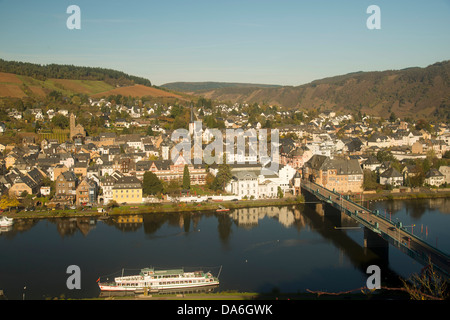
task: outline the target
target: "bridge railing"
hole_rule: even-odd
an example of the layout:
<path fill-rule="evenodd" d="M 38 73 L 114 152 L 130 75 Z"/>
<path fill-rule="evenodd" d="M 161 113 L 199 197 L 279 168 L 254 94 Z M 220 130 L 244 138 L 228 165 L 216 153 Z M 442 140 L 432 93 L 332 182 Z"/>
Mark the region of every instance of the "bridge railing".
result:
<path fill-rule="evenodd" d="M 330 190 L 322 186 L 310 181 L 306 181 L 307 188 L 314 193 L 318 190 L 322 189 L 337 195 L 335 196 L 345 197 L 344 199 L 349 202 L 353 205 L 363 210 L 368 211 L 372 214 L 376 214 L 377 217 L 394 226 L 397 226 L 392 220 L 388 219 L 377 212 L 371 210 L 353 201 L 348 197 L 339 193 L 334 190 Z M 444 257 L 448 259 L 450 258 L 448 254 L 440 250 L 419 237 L 408 231 L 406 228 L 400 227 L 402 232 L 406 233 L 409 237 L 414 239 L 418 242 L 424 243 L 427 246 Z M 420 254 L 410 248 L 408 248 L 411 253 L 414 252 L 415 255 L 422 256 Z M 327 198 L 324 195 L 321 196 L 325 199 Z M 305 183 L 302 184 L 305 185 Z"/>

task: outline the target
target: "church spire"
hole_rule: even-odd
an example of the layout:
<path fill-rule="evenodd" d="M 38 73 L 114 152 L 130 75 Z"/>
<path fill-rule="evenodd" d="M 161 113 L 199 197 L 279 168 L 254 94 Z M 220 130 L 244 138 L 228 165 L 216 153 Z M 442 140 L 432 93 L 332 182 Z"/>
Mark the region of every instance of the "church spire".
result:
<path fill-rule="evenodd" d="M 190 123 L 194 123 L 195 119 L 194 114 L 193 106 L 191 103 L 191 108 L 190 106 L 191 110 Z"/>

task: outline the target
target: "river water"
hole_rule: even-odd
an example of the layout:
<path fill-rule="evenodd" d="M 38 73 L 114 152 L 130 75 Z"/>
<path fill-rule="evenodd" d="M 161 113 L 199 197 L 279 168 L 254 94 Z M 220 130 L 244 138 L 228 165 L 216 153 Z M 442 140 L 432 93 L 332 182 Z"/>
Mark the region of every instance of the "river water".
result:
<path fill-rule="evenodd" d="M 96 220 L 89 218 L 27 219 L 17 220 L 10 230 L 1 229 L 0 238 L 0 288 L 9 300 L 35 300 L 59 298 L 85 298 L 98 297 L 100 292 L 96 282 L 100 277 L 102 281 L 119 275 L 136 273 L 143 267 L 168 268 L 203 269 L 217 275 L 220 271 L 220 286 L 215 291 L 233 290 L 257 292 L 303 292 L 307 290 L 332 292 L 356 289 L 367 285 L 367 265 L 380 262 L 371 250 L 363 249 L 364 231 L 356 223 L 333 212 L 322 215 L 317 212 L 314 203 L 292 206 L 239 209 L 228 212 L 153 214 L 117 217 L 106 220 Z M 450 252 L 450 236 L 448 230 L 450 223 L 450 199 L 430 199 L 363 203 L 396 221 L 400 221 L 414 233 L 445 252 Z M 387 259 L 383 259 L 381 273 L 405 277 L 420 271 L 422 265 L 390 245 Z M 80 267 L 81 288 L 69 290 L 66 282 L 71 275 L 66 268 L 73 265 Z"/>

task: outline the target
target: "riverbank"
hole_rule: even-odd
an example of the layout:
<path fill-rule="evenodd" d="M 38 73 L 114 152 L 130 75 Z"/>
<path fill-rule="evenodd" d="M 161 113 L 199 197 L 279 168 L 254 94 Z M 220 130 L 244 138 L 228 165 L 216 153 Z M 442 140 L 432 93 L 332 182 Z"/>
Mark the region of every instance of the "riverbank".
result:
<path fill-rule="evenodd" d="M 181 203 L 167 202 L 146 204 L 126 205 L 113 208 L 105 209 L 105 212 L 99 212 L 97 207 L 87 208 L 59 210 L 39 209 L 32 211 L 8 212 L 4 212 L 3 215 L 13 218 L 22 219 L 51 218 L 57 218 L 70 217 L 74 218 L 81 217 L 88 217 L 104 219 L 117 216 L 141 214 L 162 213 L 204 212 L 208 212 L 215 211 L 222 208 L 231 209 L 236 209 L 256 207 L 281 206 L 300 204 L 304 202 L 303 197 L 285 197 L 287 198 L 231 201 L 210 202 L 196 203 Z"/>
<path fill-rule="evenodd" d="M 37 209 L 33 211 L 21 211 L 17 212 L 13 210 L 3 212 L 2 215 L 19 219 L 54 218 L 70 217 L 74 218 L 81 217 L 88 217 L 104 219 L 109 217 L 139 214 L 164 213 L 203 212 L 210 212 L 222 208 L 231 209 L 236 209 L 256 207 L 283 206 L 300 204 L 304 202 L 304 197 L 298 197 L 288 196 L 280 199 L 264 199 L 229 201 L 213 201 L 197 203 L 183 203 L 169 202 L 153 203 L 130 205 L 125 205 L 113 208 L 104 208 L 105 212 L 99 212 L 97 207 L 88 208 L 66 209 Z M 354 202 L 364 201 L 408 200 L 415 199 L 427 199 L 450 198 L 450 191 L 439 191 L 426 188 L 416 192 L 398 192 L 386 191 L 370 193 L 366 192 L 357 195 L 353 195 L 351 198 Z"/>
<path fill-rule="evenodd" d="M 371 201 L 375 200 L 379 201 L 388 200 L 398 200 L 421 199 L 429 199 L 446 198 L 450 198 L 450 191 L 431 191 L 434 189 L 425 189 L 417 192 L 391 192 L 387 191 L 376 193 L 363 193 L 362 195 L 358 195 L 353 198 L 356 200 Z"/>
<path fill-rule="evenodd" d="M 195 301 L 201 300 L 210 301 L 231 301 L 236 300 L 247 301 L 270 300 L 274 301 L 279 300 L 357 300 L 389 300 L 393 299 L 398 300 L 408 300 L 410 299 L 409 295 L 403 292 L 395 292 L 383 290 L 377 293 L 362 293 L 359 289 L 358 292 L 353 292 L 338 294 L 328 294 L 324 292 L 320 294 L 304 292 L 305 293 L 289 293 L 271 292 L 267 293 L 243 292 L 232 291 L 228 292 L 206 293 L 202 294 L 195 293 L 187 294 L 160 294 L 146 295 L 140 294 L 124 296 L 108 296 L 96 298 L 95 300 L 165 300 L 182 301 L 180 300 Z"/>

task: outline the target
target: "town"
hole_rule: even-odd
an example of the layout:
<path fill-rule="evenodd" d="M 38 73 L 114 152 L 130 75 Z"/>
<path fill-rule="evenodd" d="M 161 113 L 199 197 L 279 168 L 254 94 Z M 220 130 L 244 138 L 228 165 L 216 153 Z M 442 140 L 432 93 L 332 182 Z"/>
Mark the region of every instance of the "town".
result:
<path fill-rule="evenodd" d="M 424 120 L 399 119 L 392 112 L 388 119 L 358 114 L 337 114 L 330 110 L 311 112 L 285 110 L 281 107 L 243 104 L 215 104 L 205 99 L 199 99 L 197 103 L 173 104 L 119 97 L 96 100 L 74 96 L 67 105 L 67 109 L 24 105 L 11 107 L 2 114 L 0 151 L 2 151 L 0 185 L 2 196 L 0 209 L 20 208 L 28 211 L 38 206 L 63 208 L 110 207 L 125 204 L 135 205 L 159 202 L 198 202 L 210 199 L 227 200 L 269 199 L 301 196 L 300 179 L 306 179 L 343 194 L 357 195 L 384 191 L 409 192 L 423 188 L 434 191 L 444 191 L 450 182 L 450 132 L 446 123 L 429 123 Z M 280 139 L 272 139 L 267 147 L 271 164 L 276 163 L 275 170 L 268 170 L 267 159 L 261 160 L 246 137 L 245 146 L 234 153 L 228 148 L 220 148 L 223 152 L 214 156 L 225 161 L 221 164 L 190 161 L 194 157 L 194 145 L 191 152 L 172 158 L 178 141 L 171 136 L 177 128 L 187 128 L 190 134 L 200 132 L 202 149 L 215 142 L 212 130 L 240 129 L 248 137 L 249 128 L 256 132 L 277 127 Z"/>

